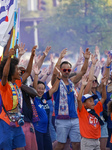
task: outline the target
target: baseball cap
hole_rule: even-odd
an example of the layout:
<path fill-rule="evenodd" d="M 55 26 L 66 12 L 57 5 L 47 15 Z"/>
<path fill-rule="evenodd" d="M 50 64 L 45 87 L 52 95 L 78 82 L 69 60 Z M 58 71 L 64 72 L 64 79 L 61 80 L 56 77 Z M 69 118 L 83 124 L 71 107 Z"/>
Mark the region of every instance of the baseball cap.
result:
<path fill-rule="evenodd" d="M 82 96 L 82 103 L 84 103 L 87 99 L 92 97 L 93 99 L 97 99 L 98 97 L 99 96 L 92 94 L 94 95 L 86 94 Z"/>
<path fill-rule="evenodd" d="M 25 70 L 26 70 L 26 69 L 28 65 L 28 60 L 20 59 L 18 66 L 18 68 Z"/>
<path fill-rule="evenodd" d="M 23 70 L 26 70 L 26 66 L 25 66 L 21 64 L 19 64 L 18 67 L 19 68 Z"/>

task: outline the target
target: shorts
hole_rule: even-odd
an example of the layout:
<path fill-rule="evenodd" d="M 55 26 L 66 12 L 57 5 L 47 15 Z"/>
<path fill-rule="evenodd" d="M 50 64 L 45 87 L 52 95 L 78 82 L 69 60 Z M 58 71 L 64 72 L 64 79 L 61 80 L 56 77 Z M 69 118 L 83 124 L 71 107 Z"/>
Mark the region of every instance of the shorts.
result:
<path fill-rule="evenodd" d="M 9 126 L 6 122 L 0 119 L 0 150 L 2 149 L 7 150 L 12 150 L 12 149 L 24 147 L 26 145 L 25 141 L 25 137 L 23 131 L 21 127 L 13 127 Z"/>
<path fill-rule="evenodd" d="M 81 142 L 81 150 L 100 150 L 100 143 L 99 139 L 90 139 L 82 137 Z"/>
<path fill-rule="evenodd" d="M 60 119 L 56 119 L 55 121 L 56 129 L 57 137 L 57 141 L 61 143 L 66 143 L 68 135 L 69 137 L 71 142 L 79 142 L 81 141 L 81 137 L 79 127 L 79 119 L 77 118 L 73 119 L 65 119 L 67 120 Z"/>
<path fill-rule="evenodd" d="M 104 125 L 101 126 L 101 138 L 105 138 L 108 137 L 107 122 L 104 122 Z"/>

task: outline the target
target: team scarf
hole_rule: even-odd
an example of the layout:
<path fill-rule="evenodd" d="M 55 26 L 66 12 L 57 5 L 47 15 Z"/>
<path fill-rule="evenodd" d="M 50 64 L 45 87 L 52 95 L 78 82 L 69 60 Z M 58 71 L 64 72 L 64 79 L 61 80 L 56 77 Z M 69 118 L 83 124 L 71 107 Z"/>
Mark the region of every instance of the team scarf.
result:
<path fill-rule="evenodd" d="M 38 114 L 36 108 L 32 99 L 30 98 L 31 103 L 33 112 L 33 118 L 32 122 L 38 122 L 40 120 L 38 116 Z M 35 98 L 34 99 L 35 101 Z"/>
<path fill-rule="evenodd" d="M 59 107 L 57 119 L 69 119 L 70 118 L 69 114 L 68 99 L 68 94 L 71 94 L 71 92 L 74 92 L 74 104 L 75 102 L 75 98 L 76 92 L 75 91 L 74 84 L 70 81 L 72 80 L 68 79 L 69 84 L 69 88 L 68 90 L 64 82 L 62 81 L 64 80 L 60 80 L 60 86 L 59 84 L 60 88 L 59 103 Z"/>
<path fill-rule="evenodd" d="M 18 103 L 22 109 L 22 94 L 16 83 L 12 84 L 11 82 L 8 82 L 11 88 L 12 93 L 13 105 L 12 109 L 13 111 L 16 107 L 17 109 Z M 16 88 L 14 86 L 15 84 Z"/>

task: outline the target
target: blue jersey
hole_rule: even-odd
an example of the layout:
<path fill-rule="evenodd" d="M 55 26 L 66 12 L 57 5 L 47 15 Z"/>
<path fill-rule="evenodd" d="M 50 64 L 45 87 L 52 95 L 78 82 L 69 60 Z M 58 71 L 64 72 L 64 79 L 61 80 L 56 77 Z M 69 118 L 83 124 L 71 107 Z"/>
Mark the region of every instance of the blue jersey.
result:
<path fill-rule="evenodd" d="M 34 102 L 34 104 L 36 108 L 37 114 L 38 112 L 39 121 L 38 122 L 34 122 L 33 124 L 35 129 L 36 130 L 42 133 L 46 133 L 48 129 L 48 121 L 50 110 L 49 106 L 46 100 L 52 99 L 51 98 L 49 95 L 49 91 L 45 93 L 44 94 L 42 97 L 43 98 L 35 97 Z"/>
<path fill-rule="evenodd" d="M 67 95 L 68 101 L 69 115 L 70 118 L 78 118 L 77 114 L 76 110 L 77 111 L 75 108 L 75 102 L 74 91 L 73 91 L 68 94 Z M 58 116 L 59 104 L 59 100 L 60 96 L 59 98 L 60 94 L 60 85 L 58 89 L 56 92 L 55 92 L 53 96 L 54 96 L 55 106 L 55 116 L 57 117 Z M 66 86 L 69 92 L 69 85 L 66 85 Z"/>
<path fill-rule="evenodd" d="M 112 93 L 108 93 L 107 91 L 107 98 L 105 102 L 105 107 L 107 110 L 107 105 L 109 101 L 112 101 Z M 112 123 L 110 115 L 109 114 L 107 122 L 107 126 L 108 128 L 112 128 Z"/>

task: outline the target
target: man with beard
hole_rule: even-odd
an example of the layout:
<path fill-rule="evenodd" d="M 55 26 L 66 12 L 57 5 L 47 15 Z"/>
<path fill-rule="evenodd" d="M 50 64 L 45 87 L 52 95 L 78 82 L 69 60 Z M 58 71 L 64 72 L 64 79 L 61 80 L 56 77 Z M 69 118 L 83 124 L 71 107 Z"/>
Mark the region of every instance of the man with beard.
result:
<path fill-rule="evenodd" d="M 55 109 L 56 123 L 55 121 L 57 135 L 57 139 L 58 143 L 55 149 L 56 150 L 62 150 L 64 147 L 67 140 L 68 135 L 72 144 L 73 150 L 79 150 L 80 148 L 80 142 L 81 138 L 79 128 L 79 122 L 77 114 L 77 110 L 75 102 L 75 95 L 74 84 L 75 84 L 80 81 L 80 80 L 82 77 L 86 72 L 88 65 L 88 61 L 90 56 L 90 52 L 88 48 L 87 48 L 85 52 L 86 53 L 83 53 L 85 60 L 80 72 L 75 76 L 74 76 L 69 79 L 69 76 L 71 71 L 72 65 L 67 61 L 65 61 L 61 63 L 62 58 L 65 56 L 66 52 L 67 49 L 64 49 L 61 53 L 57 63 L 56 66 L 60 70 L 62 74 L 62 78 L 60 81 L 60 83 L 58 89 L 54 94 L 55 105 Z M 53 85 L 56 79 L 57 75 L 57 71 L 55 70 L 54 70 L 51 83 Z"/>

